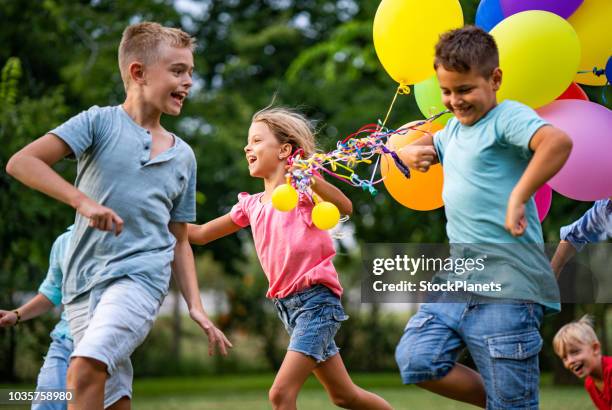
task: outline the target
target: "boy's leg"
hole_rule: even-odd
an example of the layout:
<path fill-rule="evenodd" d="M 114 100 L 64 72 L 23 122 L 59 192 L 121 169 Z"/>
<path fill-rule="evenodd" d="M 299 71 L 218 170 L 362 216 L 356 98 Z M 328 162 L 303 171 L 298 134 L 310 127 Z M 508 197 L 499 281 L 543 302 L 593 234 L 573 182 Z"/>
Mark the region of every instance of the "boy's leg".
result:
<path fill-rule="evenodd" d="M 440 379 L 422 382 L 417 384 L 418 386 L 451 399 L 468 403 L 482 408 L 486 408 L 486 395 L 484 383 L 480 374 L 466 366 L 457 363 L 448 374 Z"/>
<path fill-rule="evenodd" d="M 95 409 L 102 409 L 104 402 L 104 387 L 107 375 L 106 371 L 107 367 L 103 362 L 86 357 L 74 357 L 71 362 L 67 375 L 67 389 L 74 390 L 74 400 L 68 403 L 68 410 Z"/>
<path fill-rule="evenodd" d="M 51 343 L 43 364 L 38 375 L 36 391 L 64 391 L 66 388 L 66 376 L 70 358 L 73 349 L 72 340 L 63 338 L 59 339 L 54 338 Z M 67 402 L 51 401 L 41 401 L 41 403 L 32 403 L 32 410 L 66 410 L 67 406 Z"/>
<path fill-rule="evenodd" d="M 69 380 L 73 380 L 77 405 L 80 400 L 81 390 L 92 393 L 100 390 L 100 378 L 95 376 L 90 379 L 97 387 L 93 390 L 87 390 L 85 385 L 90 381 L 80 374 L 105 375 L 101 383 L 104 394 L 104 405 L 96 402 L 95 407 L 86 406 L 87 409 L 109 407 L 121 399 L 131 397 L 132 369 L 129 357 L 150 331 L 159 307 L 159 301 L 149 294 L 141 284 L 128 277 L 123 277 L 102 288 L 92 290 L 86 310 L 78 302 L 73 306 L 67 305 L 67 312 L 76 347 L 72 357 L 74 358 L 69 370 Z M 84 310 L 88 311 L 88 315 L 82 314 Z M 88 399 L 87 392 L 83 400 Z M 104 366 L 95 366 L 100 363 Z"/>
<path fill-rule="evenodd" d="M 305 354 L 293 351 L 288 351 L 278 372 L 269 393 L 269 399 L 274 410 L 293 410 L 297 409 L 296 404 L 298 393 L 306 380 L 316 366 L 316 361 L 312 358 L 305 355 Z"/>
<path fill-rule="evenodd" d="M 464 343 L 456 330 L 459 325 L 466 310 L 467 303 L 431 303 L 421 305 L 418 312 L 409 320 L 402 337 L 396 349 L 395 355 L 402 379 L 405 384 L 414 384 L 446 397 L 484 407 L 483 390 L 478 374 L 466 367 L 457 365 L 456 361 L 460 352 L 464 348 Z"/>
<path fill-rule="evenodd" d="M 539 404 L 539 373 L 538 354 L 542 346 L 542 339 L 539 333 L 543 312 L 542 305 L 531 303 L 505 303 L 492 302 L 488 303 L 474 303 L 466 315 L 460 331 L 481 374 L 486 388 L 488 409 L 537 409 Z"/>
<path fill-rule="evenodd" d="M 356 410 L 391 410 L 392 408 L 386 401 L 377 395 L 367 391 L 354 384 L 349 375 L 345 367 L 340 354 L 339 353 L 319 364 L 313 371 L 318 380 L 322 383 L 329 395 L 332 401 L 336 406 Z"/>

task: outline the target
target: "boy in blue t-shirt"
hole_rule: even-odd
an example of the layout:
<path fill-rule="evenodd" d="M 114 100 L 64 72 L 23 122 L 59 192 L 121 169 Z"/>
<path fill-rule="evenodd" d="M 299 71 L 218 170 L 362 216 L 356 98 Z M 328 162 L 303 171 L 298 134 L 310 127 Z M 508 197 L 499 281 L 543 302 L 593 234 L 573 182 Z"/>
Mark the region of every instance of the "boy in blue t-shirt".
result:
<path fill-rule="evenodd" d="M 16 326 L 19 322 L 32 319 L 49 311 L 55 306 L 61 305 L 61 288 L 63 276 L 62 267 L 66 252 L 70 241 L 72 226 L 54 240 L 49 259 L 49 269 L 47 275 L 38 290 L 38 294 L 22 306 L 11 311 L 0 310 L 0 327 Z M 69 363 L 69 358 L 73 350 L 73 340 L 64 312 L 62 312 L 61 318 L 54 328 L 50 335 L 52 340 L 37 379 L 37 391 L 56 391 L 60 392 L 66 390 L 66 374 Z M 42 401 L 32 405 L 32 410 L 64 410 L 68 407 L 65 401 Z"/>
<path fill-rule="evenodd" d="M 445 128 L 434 135 L 428 135 L 401 150 L 399 155 L 410 167 L 424 172 L 435 162 L 444 164 L 443 196 L 447 221 L 447 233 L 452 249 L 459 249 L 466 256 L 472 256 L 486 248 L 487 269 L 462 275 L 460 279 L 468 283 L 499 283 L 501 292 L 446 292 L 434 303 L 425 303 L 409 321 L 396 350 L 396 358 L 404 383 L 414 384 L 445 396 L 487 408 L 537 409 L 539 375 L 538 354 L 543 343 L 539 331 L 544 309 L 559 310 L 557 284 L 542 248 L 543 238 L 533 197 L 534 192 L 560 169 L 569 155 L 573 143 L 566 134 L 543 121 L 531 108 L 514 101 L 497 102 L 496 95 L 502 80 L 497 47 L 493 38 L 479 28 L 468 26 L 444 34 L 437 45 L 434 65 L 445 105 L 454 115 Z M 480 374 L 455 362 L 464 346 L 468 348 Z"/>
<path fill-rule="evenodd" d="M 187 236 L 187 223 L 195 219 L 196 163 L 194 153 L 186 143 L 160 124 L 162 114 L 179 115 L 192 84 L 194 40 L 184 31 L 149 22 L 130 25 L 124 31 L 119 48 L 119 67 L 126 91 L 126 99 L 122 105 L 109 107 L 93 107 L 75 116 L 30 144 L 14 155 L 7 164 L 7 172 L 23 183 L 71 206 L 76 210 L 75 223 L 67 255 L 62 299 L 74 341 L 74 348 L 67 376 L 67 387 L 74 390 L 74 408 L 100 410 L 104 407 L 130 408 L 133 369 L 129 357 L 150 331 L 168 287 L 172 271 L 192 316 L 209 338 L 209 355 L 217 346 L 224 355 L 231 344 L 207 316 L 201 303 L 192 251 Z M 62 179 L 50 166 L 70 155 L 74 155 L 78 162 L 75 186 Z"/>

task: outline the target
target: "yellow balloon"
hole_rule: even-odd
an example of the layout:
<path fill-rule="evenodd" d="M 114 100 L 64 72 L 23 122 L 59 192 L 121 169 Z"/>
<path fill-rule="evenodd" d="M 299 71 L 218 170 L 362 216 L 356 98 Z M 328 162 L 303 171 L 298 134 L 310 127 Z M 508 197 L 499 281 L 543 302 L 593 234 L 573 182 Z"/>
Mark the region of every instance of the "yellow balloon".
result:
<path fill-rule="evenodd" d="M 459 0 L 382 0 L 375 15 L 373 27 L 373 37 L 376 53 L 381 63 L 389 75 L 397 82 L 405 85 L 414 84 L 430 77 L 434 72 L 433 68 L 434 48 L 441 34 L 451 29 L 458 28 L 463 25 L 463 14 Z"/>
<path fill-rule="evenodd" d="M 287 184 L 283 184 L 275 188 L 272 195 L 272 203 L 275 209 L 281 211 L 286 212 L 290 211 L 295 208 L 298 202 L 298 193 L 291 185 Z"/>
<path fill-rule="evenodd" d="M 564 92 L 575 77 L 580 57 L 580 44 L 575 31 L 567 21 L 553 13 L 537 10 L 530 10 L 507 17 L 491 30 L 499 48 L 500 64 L 503 74 L 502 84 L 498 93 L 498 101 L 509 99 L 519 101 L 534 108 L 543 106 L 554 100 Z"/>
<path fill-rule="evenodd" d="M 573 26 L 580 40 L 582 53 L 579 65 L 578 71 L 590 71 L 590 73 L 584 74 L 577 74 L 575 78 L 576 82 L 589 85 L 605 85 L 607 80 L 605 75 L 597 76 L 592 73 L 593 68 L 604 69 L 608 59 L 612 54 L 612 36 L 609 31 L 609 27 L 612 22 L 612 0 L 585 0 L 578 9 L 568 18 L 568 22 Z"/>
<path fill-rule="evenodd" d="M 386 154 L 382 157 L 381 168 L 381 173 L 384 178 L 384 185 L 391 196 L 402 205 L 413 210 L 426 211 L 432 210 L 443 206 L 442 192 L 443 184 L 443 170 L 441 164 L 435 164 L 425 173 L 411 169 L 411 178 L 409 179 L 398 169 L 390 155 Z M 390 148 L 396 151 L 424 136 L 426 132 L 434 133 L 444 127 L 440 124 L 431 122 L 420 126 L 404 135 L 397 134 L 392 136 L 389 142 Z"/>
<path fill-rule="evenodd" d="M 322 230 L 327 230 L 332 228 L 338 224 L 340 217 L 340 213 L 338 209 L 335 205 L 330 202 L 323 201 L 318 203 L 312 210 L 312 218 L 314 225 L 318 228 Z"/>

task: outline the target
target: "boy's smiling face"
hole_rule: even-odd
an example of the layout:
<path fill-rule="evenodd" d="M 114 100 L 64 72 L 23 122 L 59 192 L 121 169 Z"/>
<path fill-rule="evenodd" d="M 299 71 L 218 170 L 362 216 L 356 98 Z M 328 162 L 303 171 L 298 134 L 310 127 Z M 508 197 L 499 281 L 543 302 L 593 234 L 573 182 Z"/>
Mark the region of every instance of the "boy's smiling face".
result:
<path fill-rule="evenodd" d="M 184 101 L 187 96 L 192 85 L 193 61 L 193 52 L 188 48 L 184 48 L 172 47 L 166 44 L 159 44 L 158 57 L 157 61 L 145 67 L 145 81 L 144 94 L 145 100 L 151 104 L 161 112 L 171 115 L 179 115 Z"/>
<path fill-rule="evenodd" d="M 563 362 L 564 367 L 571 371 L 576 376 L 582 379 L 588 376 L 600 365 L 601 359 L 601 353 L 599 343 L 595 342 L 592 345 L 587 343 L 571 343 L 571 342 L 566 345 L 564 354 L 561 358 Z"/>
<path fill-rule="evenodd" d="M 446 108 L 450 110 L 461 124 L 470 126 L 474 124 L 479 120 L 490 110 L 497 105 L 496 97 L 496 93 L 500 87 L 502 74 L 500 68 L 495 68 L 489 78 L 485 78 L 478 70 L 472 69 L 467 72 L 460 72 L 448 70 L 441 65 L 439 65 L 436 70 L 437 77 L 439 82 L 442 93 L 442 100 Z"/>

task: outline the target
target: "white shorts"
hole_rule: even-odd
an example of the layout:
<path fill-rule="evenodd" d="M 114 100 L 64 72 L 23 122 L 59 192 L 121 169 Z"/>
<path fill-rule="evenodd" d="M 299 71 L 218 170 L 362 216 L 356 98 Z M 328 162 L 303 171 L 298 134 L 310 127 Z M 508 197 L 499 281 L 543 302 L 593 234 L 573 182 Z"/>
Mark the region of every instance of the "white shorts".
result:
<path fill-rule="evenodd" d="M 161 303 L 156 299 L 138 282 L 127 276 L 109 283 L 105 283 L 95 287 L 89 292 L 79 297 L 64 307 L 66 312 L 75 346 L 71 358 L 78 357 L 93 358 L 105 364 L 109 375 L 105 384 L 104 407 L 108 407 L 123 397 L 131 398 L 132 390 L 133 370 L 130 359 L 131 354 L 145 339 L 152 327 Z"/>

